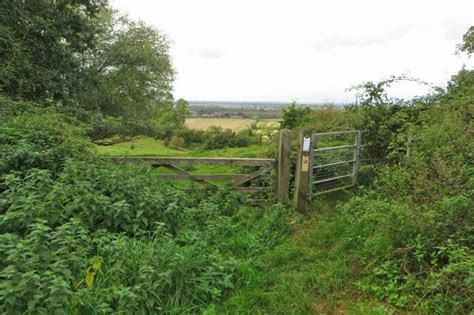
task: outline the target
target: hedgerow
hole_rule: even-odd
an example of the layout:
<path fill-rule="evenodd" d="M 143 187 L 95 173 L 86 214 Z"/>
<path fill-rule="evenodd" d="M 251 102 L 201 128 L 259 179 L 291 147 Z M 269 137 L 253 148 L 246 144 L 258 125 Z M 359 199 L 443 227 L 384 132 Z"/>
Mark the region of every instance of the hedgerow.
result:
<path fill-rule="evenodd" d="M 364 268 L 357 282 L 362 291 L 400 309 L 415 310 L 425 313 L 469 313 L 474 307 L 474 229 L 474 170 L 472 163 L 474 148 L 472 122 L 466 120 L 466 116 L 472 115 L 472 105 L 465 99 L 455 99 L 449 94 L 438 104 L 433 104 L 421 114 L 422 123 L 418 126 L 414 125 L 408 127 L 416 135 L 411 156 L 396 163 L 387 165 L 382 168 L 372 188 L 338 208 L 339 213 L 338 222 L 348 255 L 355 257 Z"/>
<path fill-rule="evenodd" d="M 116 165 L 95 156 L 80 126 L 70 124 L 68 118 L 49 110 L 4 115 L 1 120 L 0 236 L 0 313 L 108 313 L 112 312 L 181 314 L 194 313 L 224 298 L 240 278 L 242 264 L 267 248 L 275 245 L 281 237 L 289 232 L 287 220 L 289 213 L 281 206 L 270 207 L 266 210 L 255 210 L 250 220 L 240 197 L 225 190 L 189 194 L 179 187 L 159 180 L 153 169 L 147 166 Z"/>

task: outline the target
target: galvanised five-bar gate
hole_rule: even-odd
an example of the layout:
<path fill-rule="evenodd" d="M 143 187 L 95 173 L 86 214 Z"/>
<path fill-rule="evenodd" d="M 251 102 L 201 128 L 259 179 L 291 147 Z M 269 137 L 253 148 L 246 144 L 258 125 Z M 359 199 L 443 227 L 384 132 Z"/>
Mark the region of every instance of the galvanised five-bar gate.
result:
<path fill-rule="evenodd" d="M 313 149 L 312 153 L 313 157 L 313 165 L 312 170 L 310 188 L 314 195 L 318 195 L 351 187 L 356 184 L 358 171 L 361 145 L 361 135 L 360 131 L 340 131 L 342 132 L 313 133 Z M 346 143 L 353 139 L 353 143 Z M 346 136 L 350 136 L 349 140 Z"/>

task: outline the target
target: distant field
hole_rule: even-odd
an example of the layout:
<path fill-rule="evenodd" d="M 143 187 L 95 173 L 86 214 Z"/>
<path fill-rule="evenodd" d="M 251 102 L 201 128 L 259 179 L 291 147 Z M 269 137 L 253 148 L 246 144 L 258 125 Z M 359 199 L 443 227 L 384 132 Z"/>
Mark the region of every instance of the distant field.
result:
<path fill-rule="evenodd" d="M 212 126 L 219 126 L 225 129 L 232 129 L 233 131 L 237 131 L 245 129 L 249 127 L 254 121 L 253 119 L 243 118 L 187 118 L 185 123 L 188 128 L 194 129 L 205 130 Z M 281 119 L 262 119 L 258 124 L 274 124 L 278 127 L 278 122 Z"/>

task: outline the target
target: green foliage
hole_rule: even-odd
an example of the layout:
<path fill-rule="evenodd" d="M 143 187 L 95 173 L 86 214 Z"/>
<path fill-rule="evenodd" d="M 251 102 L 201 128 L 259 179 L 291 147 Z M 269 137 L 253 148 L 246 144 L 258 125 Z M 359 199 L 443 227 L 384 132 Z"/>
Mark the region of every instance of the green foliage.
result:
<path fill-rule="evenodd" d="M 313 218 L 297 227 L 294 236 L 271 250 L 264 253 L 245 269 L 246 281 L 237 288 L 226 302 L 218 308 L 218 313 L 320 313 L 387 314 L 402 312 L 430 314 L 468 314 L 474 307 L 474 251 L 473 247 L 474 205 L 473 201 L 474 187 L 472 161 L 474 152 L 472 71 L 462 69 L 449 83 L 447 90 L 429 96 L 398 104 L 387 97 L 375 97 L 366 104 L 338 111 L 330 110 L 316 111 L 312 114 L 319 119 L 308 123 L 321 128 L 327 123 L 330 128 L 367 125 L 373 133 L 366 135 L 365 141 L 374 145 L 372 157 L 376 157 L 376 149 L 384 151 L 379 156 L 384 162 L 372 168 L 372 184 L 347 200 L 338 195 L 316 198 Z M 406 158 L 404 147 L 409 135 L 413 137 L 411 156 Z M 337 206 L 330 200 L 339 200 Z"/>
<path fill-rule="evenodd" d="M 53 100 L 62 100 L 66 101 L 77 88 L 80 75 L 80 66 L 75 56 L 81 54 L 94 46 L 94 36 L 98 30 L 95 21 L 98 11 L 106 6 L 107 1 L 103 0 L 56 1 L 48 0 L 25 1 L 13 0 L 11 1 L 2 1 L 0 5 L 0 44 L 2 51 L 0 55 L 0 91 L 13 98 L 47 102 Z"/>
<path fill-rule="evenodd" d="M 169 147 L 170 146 L 176 149 L 181 148 L 183 148 L 185 144 L 185 142 L 184 138 L 176 136 L 174 136 L 170 139 L 169 143 Z"/>
<path fill-rule="evenodd" d="M 161 138 L 165 135 L 163 130 L 157 127 L 155 123 L 152 120 L 136 121 L 121 117 L 104 116 L 100 114 L 89 120 L 87 135 L 95 142 L 107 143 L 107 139 L 113 138 L 113 143 L 123 142 L 132 137 L 143 136 L 147 136 L 155 138 Z"/>
<path fill-rule="evenodd" d="M 469 55 L 473 53 L 474 51 L 474 26 L 470 26 L 470 27 L 467 32 L 463 35 L 463 41 L 458 47 L 459 50 L 468 54 Z"/>
<path fill-rule="evenodd" d="M 292 102 L 292 104 L 288 107 L 283 110 L 283 121 L 281 127 L 283 128 L 294 129 L 301 126 L 309 121 L 311 111 L 309 107 L 301 108 L 296 106 L 296 102 Z"/>
<path fill-rule="evenodd" d="M 327 106 L 323 108 L 319 108 L 312 110 L 310 116 L 309 121 L 304 124 L 304 128 L 310 128 L 316 132 L 339 131 L 349 130 L 354 127 L 352 121 L 357 117 L 352 117 L 343 107 L 331 106 Z"/>
<path fill-rule="evenodd" d="M 92 145 L 85 139 L 79 137 L 84 134 L 83 128 L 71 125 L 67 122 L 68 118 L 62 115 L 49 110 L 36 109 L 23 102 L 13 102 L 9 104 L 14 106 L 18 105 L 17 110 L 23 106 L 25 112 L 12 117 L 8 116 L 0 117 L 0 174 L 19 171 L 26 174 L 31 168 L 35 168 L 51 170 L 55 174 L 61 169 L 66 158 L 72 156 L 79 159 L 90 157 Z M 1 99 L 1 102 L 8 106 L 8 101 Z"/>
<path fill-rule="evenodd" d="M 108 313 L 112 312 L 141 313 L 161 312 L 174 314 L 195 313 L 224 299 L 242 276 L 241 269 L 254 256 L 277 244 L 290 230 L 287 223 L 290 215 L 281 205 L 259 210 L 241 208 L 242 197 L 222 190 L 190 194 L 179 188 L 159 180 L 152 168 L 142 165 L 134 166 L 114 165 L 94 157 L 88 150 L 89 144 L 80 137 L 83 133 L 82 129 L 69 125 L 63 115 L 17 103 L 25 108 L 22 112 L 10 111 L 2 117 L 1 131 L 0 220 L 0 313 Z"/>
<path fill-rule="evenodd" d="M 130 167 L 114 166 L 101 162 L 82 162 L 69 159 L 59 177 L 53 178 L 49 171 L 32 170 L 24 180 L 12 174 L 2 178 L 0 201 L 0 243 L 3 259 L 0 265 L 2 272 L 2 285 L 0 289 L 0 308 L 2 312 L 21 311 L 64 311 L 95 312 L 104 311 L 149 312 L 159 309 L 167 313 L 192 313 L 198 307 L 222 299 L 237 279 L 239 262 L 233 255 L 244 253 L 251 256 L 273 245 L 285 230 L 285 217 L 281 215 L 282 207 L 271 210 L 260 219 L 245 221 L 235 214 L 239 203 L 238 198 L 223 191 L 203 199 L 190 197 L 175 187 L 159 182 L 148 167 Z M 102 263 L 90 278 L 92 257 L 101 257 Z M 249 251 L 247 240 L 253 241 Z"/>
<path fill-rule="evenodd" d="M 159 107 L 166 107 L 174 101 L 171 93 L 174 74 L 169 54 L 169 41 L 165 36 L 152 27 L 142 22 L 136 22 L 109 9 L 107 0 L 56 1 L 46 0 L 36 1 L 7 1 L 0 4 L 0 45 L 2 49 L 0 56 L 0 91 L 5 95 L 15 100 L 32 100 L 37 105 L 62 107 L 62 111 L 75 116 L 92 127 L 90 134 L 93 138 L 116 136 L 134 136 L 137 131 L 152 136 L 159 134 L 153 120 Z M 180 124 L 177 128 L 183 126 L 186 104 L 181 99 L 176 106 L 178 115 L 167 120 Z M 113 121 L 109 116 L 119 118 Z"/>
<path fill-rule="evenodd" d="M 432 105 L 420 114 L 422 125 L 416 128 L 416 138 L 411 158 L 401 163 L 384 167 L 372 190 L 340 207 L 339 225 L 345 226 L 342 239 L 351 250 L 352 254 L 365 268 L 358 284 L 363 291 L 398 308 L 419 310 L 425 313 L 467 313 L 474 307 L 472 277 L 474 265 L 474 253 L 472 248 L 474 219 L 473 212 L 473 172 L 471 163 L 474 150 L 472 124 L 465 119 L 467 113 L 472 116 L 472 108 L 460 98 L 455 101 L 450 95 L 438 106 Z"/>
<path fill-rule="evenodd" d="M 156 120 L 159 126 L 163 129 L 165 137 L 169 137 L 173 131 L 183 129 L 185 123 L 186 117 L 189 113 L 188 107 L 188 103 L 184 99 L 180 99 L 174 103 L 169 102 L 161 105 L 155 109 L 155 114 Z"/>
<path fill-rule="evenodd" d="M 247 131 L 235 132 L 230 129 L 223 130 L 219 127 L 211 127 L 203 134 L 204 144 L 204 148 L 210 150 L 214 149 L 218 149 L 228 147 L 245 147 L 257 143 L 257 138 Z"/>
<path fill-rule="evenodd" d="M 155 108 L 172 100 L 171 87 L 174 78 L 174 74 L 169 55 L 169 41 L 165 36 L 152 27 L 142 22 L 134 22 L 127 17 L 114 12 L 105 10 L 101 12 L 99 23 L 102 32 L 97 35 L 95 48 L 83 55 L 81 62 L 86 73 L 85 80 L 82 84 L 83 91 L 76 96 L 81 106 L 93 110 L 98 109 L 105 115 L 126 117 L 130 119 L 151 119 Z"/>
<path fill-rule="evenodd" d="M 205 130 L 200 130 L 184 128 L 176 130 L 172 133 L 176 136 L 183 138 L 185 143 L 188 147 L 193 146 L 199 146 L 206 150 L 210 150 L 226 148 L 230 148 L 247 147 L 251 145 L 258 144 L 259 140 L 258 136 L 253 134 L 251 130 L 234 131 L 230 129 L 223 129 L 218 126 L 212 126 Z"/>

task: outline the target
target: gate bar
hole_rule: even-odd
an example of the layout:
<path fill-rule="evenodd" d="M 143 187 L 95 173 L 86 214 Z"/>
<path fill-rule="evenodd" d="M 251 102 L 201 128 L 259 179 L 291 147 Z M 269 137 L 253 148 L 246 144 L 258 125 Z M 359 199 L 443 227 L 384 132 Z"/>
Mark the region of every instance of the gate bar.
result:
<path fill-rule="evenodd" d="M 343 164 L 349 163 L 353 163 L 356 161 L 354 160 L 347 160 L 349 161 L 344 161 L 331 163 L 322 165 L 317 165 L 312 168 L 314 169 L 321 168 L 329 166 L 333 166 Z"/>
<path fill-rule="evenodd" d="M 348 186 L 339 187 L 328 190 L 326 190 L 321 192 L 317 192 L 313 195 L 319 195 L 327 193 L 336 191 L 345 189 L 353 187 L 352 185 L 346 185 Z"/>
<path fill-rule="evenodd" d="M 344 131 L 334 132 L 318 133 L 314 133 L 314 136 L 319 136 L 334 135 L 341 134 L 354 133 L 358 131 L 353 130 L 351 131 Z"/>
<path fill-rule="evenodd" d="M 334 180 L 348 177 L 352 177 L 354 175 L 350 174 L 347 174 L 349 175 L 344 175 L 331 178 L 321 180 L 317 181 L 314 181 L 315 184 L 326 182 Z"/>
<path fill-rule="evenodd" d="M 353 148 L 357 146 L 355 145 L 346 145 L 342 146 L 328 147 L 327 147 L 315 149 L 314 148 L 314 152 L 326 151 L 330 150 L 334 150 L 348 148 Z"/>

